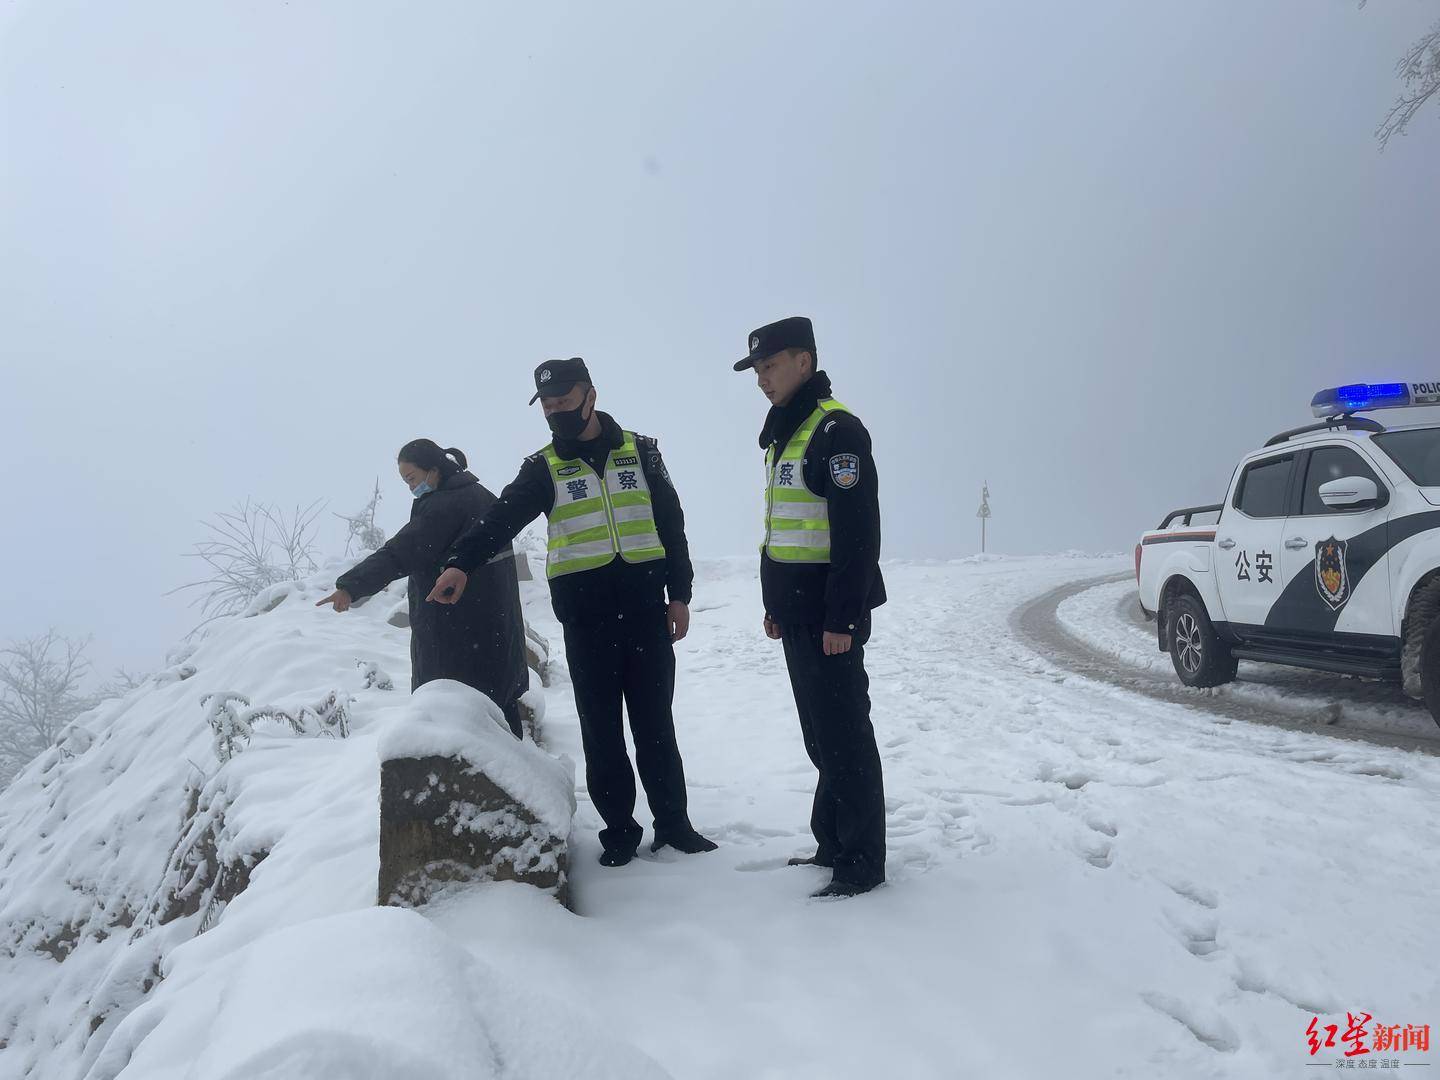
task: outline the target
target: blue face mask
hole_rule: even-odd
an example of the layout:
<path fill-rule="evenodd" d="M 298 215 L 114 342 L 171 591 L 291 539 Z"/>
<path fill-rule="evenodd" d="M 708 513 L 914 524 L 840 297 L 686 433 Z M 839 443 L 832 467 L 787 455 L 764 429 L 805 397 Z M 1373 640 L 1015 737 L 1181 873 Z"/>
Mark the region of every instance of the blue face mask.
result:
<path fill-rule="evenodd" d="M 412 490 L 412 494 L 416 499 L 435 490 L 428 482 L 423 481 Z"/>

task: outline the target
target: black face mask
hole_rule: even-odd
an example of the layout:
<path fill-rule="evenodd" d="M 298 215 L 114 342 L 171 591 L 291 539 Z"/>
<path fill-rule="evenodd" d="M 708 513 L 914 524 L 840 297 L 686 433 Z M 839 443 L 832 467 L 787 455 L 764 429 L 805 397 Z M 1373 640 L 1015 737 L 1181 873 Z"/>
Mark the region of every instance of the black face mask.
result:
<path fill-rule="evenodd" d="M 590 418 L 583 415 L 586 404 L 582 404 L 571 410 L 554 412 L 546 416 L 546 420 L 553 434 L 558 438 L 572 441 L 578 438 L 588 425 Z"/>

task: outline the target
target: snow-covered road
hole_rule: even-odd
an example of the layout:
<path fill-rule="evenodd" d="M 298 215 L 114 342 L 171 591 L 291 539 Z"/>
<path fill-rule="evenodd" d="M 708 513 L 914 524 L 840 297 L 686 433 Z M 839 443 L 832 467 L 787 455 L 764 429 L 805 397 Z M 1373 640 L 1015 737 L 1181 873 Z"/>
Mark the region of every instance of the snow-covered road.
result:
<path fill-rule="evenodd" d="M 1186 689 L 1175 676 L 1170 658 L 1157 650 L 1155 625 L 1141 616 L 1132 573 L 1126 573 L 1061 585 L 1018 607 L 1011 619 L 1012 627 L 1026 644 L 1069 671 L 1158 700 L 1206 711 L 1229 718 L 1290 728 L 1432 754 L 1440 754 L 1440 730 L 1423 704 L 1407 698 L 1398 685 L 1349 676 L 1242 661 L 1236 682 L 1208 690 Z"/>

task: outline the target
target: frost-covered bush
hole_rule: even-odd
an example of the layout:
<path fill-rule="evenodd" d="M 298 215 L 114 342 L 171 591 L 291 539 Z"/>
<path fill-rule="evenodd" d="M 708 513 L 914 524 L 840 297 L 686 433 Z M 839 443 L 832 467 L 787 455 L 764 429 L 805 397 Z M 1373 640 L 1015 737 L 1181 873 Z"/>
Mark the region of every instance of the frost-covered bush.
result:
<path fill-rule="evenodd" d="M 362 673 L 365 689 L 394 690 L 394 684 L 392 676 L 381 668 L 377 662 L 357 659 L 356 664 Z"/>
<path fill-rule="evenodd" d="M 268 721 L 281 723 L 299 736 L 314 735 L 344 738 L 349 737 L 349 697 L 338 691 L 331 691 L 315 706 L 302 706 L 292 710 L 270 705 L 252 707 L 248 698 L 232 690 L 205 694 L 200 701 L 213 734 L 213 745 L 217 759 L 223 763 L 229 760 L 252 740 L 256 723 Z"/>

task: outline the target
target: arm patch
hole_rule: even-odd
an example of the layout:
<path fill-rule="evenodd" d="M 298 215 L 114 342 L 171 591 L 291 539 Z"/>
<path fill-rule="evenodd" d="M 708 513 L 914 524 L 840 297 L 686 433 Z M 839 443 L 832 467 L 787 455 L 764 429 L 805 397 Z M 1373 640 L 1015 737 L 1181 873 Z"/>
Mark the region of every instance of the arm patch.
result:
<path fill-rule="evenodd" d="M 859 482 L 860 476 L 859 459 L 857 455 L 852 453 L 838 453 L 832 455 L 829 460 L 829 469 L 832 482 L 839 489 L 846 490 L 855 487 Z"/>

